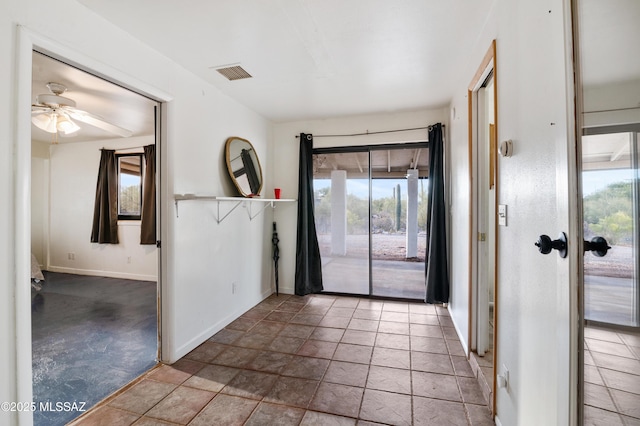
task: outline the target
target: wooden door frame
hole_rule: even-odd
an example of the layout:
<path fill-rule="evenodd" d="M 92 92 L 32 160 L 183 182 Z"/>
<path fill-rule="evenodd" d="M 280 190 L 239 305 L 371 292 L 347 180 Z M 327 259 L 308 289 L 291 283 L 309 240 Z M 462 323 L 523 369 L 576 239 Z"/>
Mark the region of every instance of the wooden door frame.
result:
<path fill-rule="evenodd" d="M 493 74 L 494 120 L 496 141 L 499 133 L 498 110 L 498 77 L 496 59 L 496 40 L 494 39 L 491 44 L 468 87 L 468 130 L 469 182 L 469 249 L 468 296 L 469 306 L 468 327 L 469 357 L 475 340 L 473 320 L 475 314 L 473 293 L 477 280 L 477 274 L 474 274 L 474 266 L 476 262 L 478 240 L 477 229 L 477 215 L 478 195 L 476 190 L 477 178 L 477 169 L 474 168 L 476 135 L 474 128 L 475 99 L 477 92 L 487 75 L 487 70 L 492 69 Z M 496 413 L 496 393 L 497 339 L 499 327 L 498 318 L 498 230 L 497 215 L 494 215 L 494 235 L 490 236 L 495 240 L 494 295 L 494 308 L 493 317 L 494 323 L 493 348 L 493 375 L 492 398 L 490 406 L 492 413 Z M 497 158 L 489 158 L 494 165 L 495 201 L 495 211 L 497 212 L 499 193 L 497 166 Z M 496 152 L 494 148 L 492 155 L 495 156 Z"/>

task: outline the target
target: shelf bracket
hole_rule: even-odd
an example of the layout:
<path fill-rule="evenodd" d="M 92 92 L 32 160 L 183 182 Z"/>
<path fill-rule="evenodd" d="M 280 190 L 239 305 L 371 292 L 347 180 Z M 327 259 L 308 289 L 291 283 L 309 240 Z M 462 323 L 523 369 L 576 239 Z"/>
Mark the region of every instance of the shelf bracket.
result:
<path fill-rule="evenodd" d="M 195 200 L 204 200 L 215 201 L 216 205 L 216 210 L 213 214 L 214 218 L 218 224 L 222 223 L 229 215 L 241 205 L 247 209 L 247 213 L 251 221 L 265 211 L 269 206 L 275 210 L 277 202 L 295 201 L 296 200 L 266 199 L 258 199 L 231 197 L 219 197 L 211 195 L 175 194 L 174 202 L 176 213 L 176 218 L 179 218 L 179 212 L 178 205 L 180 201 Z M 227 212 L 221 211 L 220 204 L 225 202 L 233 202 L 233 205 Z M 254 213 L 253 204 L 261 204 Z"/>
<path fill-rule="evenodd" d="M 215 217 L 217 224 L 219 224 L 223 222 L 236 208 L 242 204 L 244 204 L 244 201 L 240 201 L 236 202 L 234 206 L 225 214 L 221 217 L 220 214 L 220 206 L 221 202 L 218 200 L 216 200 L 217 208 L 217 217 Z"/>
<path fill-rule="evenodd" d="M 251 207 L 253 203 L 250 202 L 247 210 L 249 217 L 250 221 L 251 221 L 258 216 L 265 210 L 270 206 L 273 208 L 276 208 L 272 200 L 271 202 L 265 203 L 265 205 L 261 207 L 257 213 L 253 214 L 252 213 L 252 207 Z"/>

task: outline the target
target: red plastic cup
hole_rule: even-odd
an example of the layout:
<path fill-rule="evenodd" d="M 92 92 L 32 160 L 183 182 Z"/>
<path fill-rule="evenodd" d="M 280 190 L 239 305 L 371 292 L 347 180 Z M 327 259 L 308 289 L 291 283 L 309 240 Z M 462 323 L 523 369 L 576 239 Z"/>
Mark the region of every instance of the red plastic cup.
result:
<path fill-rule="evenodd" d="M 280 199 L 281 195 L 281 189 L 279 188 L 274 188 L 274 191 L 275 199 Z"/>

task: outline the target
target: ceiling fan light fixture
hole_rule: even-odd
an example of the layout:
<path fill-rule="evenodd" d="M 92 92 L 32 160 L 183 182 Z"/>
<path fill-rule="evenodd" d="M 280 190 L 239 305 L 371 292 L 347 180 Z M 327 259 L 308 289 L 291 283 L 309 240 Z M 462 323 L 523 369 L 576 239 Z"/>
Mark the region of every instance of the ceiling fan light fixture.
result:
<path fill-rule="evenodd" d="M 46 85 L 50 92 L 49 94 L 41 94 L 36 96 L 36 103 L 32 105 L 32 123 L 37 127 L 49 133 L 55 134 L 70 135 L 82 129 L 72 119 L 89 125 L 110 133 L 123 137 L 128 137 L 132 135 L 132 131 L 118 126 L 107 121 L 96 115 L 75 108 L 77 103 L 74 100 L 61 96 L 66 90 L 66 86 L 58 83 L 50 82 Z"/>
<path fill-rule="evenodd" d="M 76 132 L 81 129 L 77 124 L 64 115 L 59 115 L 56 126 L 57 130 L 65 135 L 69 135 Z"/>
<path fill-rule="evenodd" d="M 37 127 L 51 134 L 61 133 L 64 135 L 70 135 L 80 130 L 80 127 L 65 115 L 54 112 L 50 114 L 42 114 L 32 117 L 32 123 Z"/>
<path fill-rule="evenodd" d="M 49 133 L 57 133 L 57 116 L 54 114 L 41 114 L 32 117 L 32 123 L 37 127 Z"/>

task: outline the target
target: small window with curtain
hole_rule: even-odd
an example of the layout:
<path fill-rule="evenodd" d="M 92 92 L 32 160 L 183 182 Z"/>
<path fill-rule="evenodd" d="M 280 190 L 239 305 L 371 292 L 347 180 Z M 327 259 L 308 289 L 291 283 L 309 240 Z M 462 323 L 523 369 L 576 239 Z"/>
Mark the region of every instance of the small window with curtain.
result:
<path fill-rule="evenodd" d="M 144 170 L 143 154 L 122 154 L 117 156 L 118 178 L 118 220 L 140 220 L 142 208 L 142 186 Z"/>

